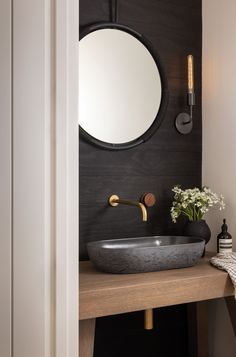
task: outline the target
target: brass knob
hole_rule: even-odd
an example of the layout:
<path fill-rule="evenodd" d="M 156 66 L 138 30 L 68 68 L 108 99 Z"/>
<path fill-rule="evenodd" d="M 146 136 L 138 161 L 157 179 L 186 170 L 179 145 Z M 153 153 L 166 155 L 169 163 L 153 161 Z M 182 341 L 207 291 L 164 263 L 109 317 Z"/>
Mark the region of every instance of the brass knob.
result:
<path fill-rule="evenodd" d="M 119 199 L 119 196 L 115 195 L 111 195 L 108 200 L 109 204 L 114 207 L 118 206 L 119 202 L 118 203 Z"/>
<path fill-rule="evenodd" d="M 151 207 L 155 205 L 156 201 L 156 198 L 154 194 L 152 193 L 144 193 L 141 197 L 140 201 L 147 207 Z"/>

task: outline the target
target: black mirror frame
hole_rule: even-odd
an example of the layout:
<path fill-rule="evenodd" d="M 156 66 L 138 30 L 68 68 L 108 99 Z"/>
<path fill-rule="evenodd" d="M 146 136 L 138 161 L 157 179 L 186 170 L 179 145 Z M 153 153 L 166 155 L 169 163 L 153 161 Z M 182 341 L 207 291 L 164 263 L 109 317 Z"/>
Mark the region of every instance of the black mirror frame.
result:
<path fill-rule="evenodd" d="M 159 71 L 161 81 L 162 89 L 162 94 L 160 106 L 152 125 L 148 128 L 146 132 L 136 139 L 125 143 L 119 144 L 114 144 L 101 141 L 97 139 L 89 134 L 80 126 L 79 127 L 80 136 L 88 142 L 97 146 L 104 149 L 113 150 L 123 150 L 132 148 L 147 141 L 156 131 L 160 126 L 163 120 L 166 110 L 168 102 L 169 96 L 167 81 L 163 67 L 159 57 L 154 50 L 152 44 L 142 35 L 129 27 L 124 25 L 111 22 L 103 22 L 101 23 L 93 24 L 85 27 L 80 34 L 79 40 L 80 40 L 87 35 L 92 32 L 99 30 L 108 28 L 111 29 L 117 29 L 128 33 L 133 36 L 137 39 L 146 47 L 153 58 Z"/>

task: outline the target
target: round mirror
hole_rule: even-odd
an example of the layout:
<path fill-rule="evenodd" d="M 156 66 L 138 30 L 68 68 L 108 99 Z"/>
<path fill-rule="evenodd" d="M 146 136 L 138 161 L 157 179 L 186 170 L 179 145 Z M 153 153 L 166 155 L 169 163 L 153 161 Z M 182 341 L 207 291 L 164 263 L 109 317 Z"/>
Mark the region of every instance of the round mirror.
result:
<path fill-rule="evenodd" d="M 160 64 L 151 47 L 141 35 L 124 26 L 112 24 L 112 28 L 102 25 L 92 27 L 82 34 L 79 45 L 79 121 L 82 134 L 91 142 L 104 147 L 116 149 L 124 149 L 138 144 L 145 141 L 156 129 L 160 124 L 166 104 L 166 86 Z"/>

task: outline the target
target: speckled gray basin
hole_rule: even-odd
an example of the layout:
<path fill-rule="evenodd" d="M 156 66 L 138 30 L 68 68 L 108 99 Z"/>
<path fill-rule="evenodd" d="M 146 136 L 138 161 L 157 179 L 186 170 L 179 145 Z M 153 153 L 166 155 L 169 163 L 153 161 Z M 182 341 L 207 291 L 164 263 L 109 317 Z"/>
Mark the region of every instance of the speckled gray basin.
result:
<path fill-rule="evenodd" d="M 87 243 L 88 253 L 90 259 L 98 269 L 104 272 L 117 274 L 138 273 L 189 267 L 195 265 L 201 257 L 204 249 L 205 241 L 202 239 L 197 237 L 175 236 L 157 236 L 153 237 L 146 237 L 105 240 Z"/>

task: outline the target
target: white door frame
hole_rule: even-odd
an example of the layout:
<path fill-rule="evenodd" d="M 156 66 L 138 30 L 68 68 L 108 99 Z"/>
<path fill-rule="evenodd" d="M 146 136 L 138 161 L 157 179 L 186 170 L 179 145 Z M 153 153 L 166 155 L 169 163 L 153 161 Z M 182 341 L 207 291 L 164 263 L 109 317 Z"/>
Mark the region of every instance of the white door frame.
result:
<path fill-rule="evenodd" d="M 13 357 L 78 357 L 78 107 L 78 0 L 13 0 L 13 163 L 13 328 Z"/>
<path fill-rule="evenodd" d="M 11 357 L 11 233 L 11 187 L 12 183 L 11 178 L 11 117 L 12 113 L 11 108 L 11 48 L 11 2 L 8 0 L 0 0 L 0 54 L 0 116 L 0 288 L 0 356 Z"/>
<path fill-rule="evenodd" d="M 79 0 L 56 0 L 56 10 L 56 87 L 56 193 L 56 238 L 57 236 L 56 255 L 57 266 L 56 273 L 56 297 L 57 301 L 56 316 L 56 357 L 78 357 L 78 263 L 79 259 L 78 254 L 78 165 L 79 161 L 78 154 L 78 43 L 79 23 L 78 19 L 79 11 Z"/>

